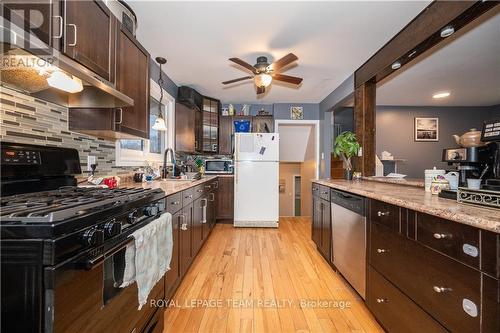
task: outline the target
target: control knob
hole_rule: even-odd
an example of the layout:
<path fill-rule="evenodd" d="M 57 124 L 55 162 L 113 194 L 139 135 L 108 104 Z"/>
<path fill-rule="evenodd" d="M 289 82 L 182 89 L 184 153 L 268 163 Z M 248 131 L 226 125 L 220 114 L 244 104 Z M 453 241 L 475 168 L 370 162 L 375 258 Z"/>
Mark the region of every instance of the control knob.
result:
<path fill-rule="evenodd" d="M 132 212 L 128 214 L 128 218 L 127 219 L 130 224 L 132 224 L 136 223 L 138 216 L 137 217 L 138 213 L 137 210 L 133 210 Z"/>
<path fill-rule="evenodd" d="M 93 246 L 97 246 L 101 245 L 104 241 L 104 235 L 103 231 L 96 228 L 92 228 L 85 231 L 84 232 L 82 236 L 82 241 L 84 245 Z"/>
<path fill-rule="evenodd" d="M 106 237 L 112 237 L 119 234 L 121 231 L 121 223 L 115 221 L 117 220 L 113 219 L 105 223 L 103 228 Z"/>
<path fill-rule="evenodd" d="M 159 208 L 157 204 L 156 204 L 148 206 L 144 210 L 144 214 L 149 217 L 157 215 L 159 211 Z"/>

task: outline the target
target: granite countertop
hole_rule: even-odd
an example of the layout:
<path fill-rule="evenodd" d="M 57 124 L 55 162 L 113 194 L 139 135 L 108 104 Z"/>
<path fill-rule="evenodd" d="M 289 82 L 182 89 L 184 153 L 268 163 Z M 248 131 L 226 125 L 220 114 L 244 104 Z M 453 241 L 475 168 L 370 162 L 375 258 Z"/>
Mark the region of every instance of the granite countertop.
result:
<path fill-rule="evenodd" d="M 367 197 L 421 212 L 451 220 L 456 222 L 491 231 L 496 233 L 500 233 L 500 210 L 466 204 L 462 204 L 452 200 L 441 198 L 428 192 L 425 192 L 423 188 L 365 180 L 355 181 L 322 179 L 312 181 L 333 188 Z"/>
<path fill-rule="evenodd" d="M 209 181 L 217 178 L 219 176 L 203 176 L 201 179 L 192 181 L 188 180 L 155 180 L 149 183 L 145 182 L 141 183 L 131 182 L 125 182 L 121 183 L 119 187 L 138 188 L 150 189 L 154 189 L 159 188 L 163 190 L 167 196 L 177 193 L 187 189 Z"/>
<path fill-rule="evenodd" d="M 422 179 L 400 178 L 382 177 L 378 177 L 372 176 L 374 177 L 363 177 L 364 180 L 381 182 L 384 183 L 388 183 L 402 185 L 418 187 L 422 187 L 421 188 L 425 187 L 425 181 Z"/>

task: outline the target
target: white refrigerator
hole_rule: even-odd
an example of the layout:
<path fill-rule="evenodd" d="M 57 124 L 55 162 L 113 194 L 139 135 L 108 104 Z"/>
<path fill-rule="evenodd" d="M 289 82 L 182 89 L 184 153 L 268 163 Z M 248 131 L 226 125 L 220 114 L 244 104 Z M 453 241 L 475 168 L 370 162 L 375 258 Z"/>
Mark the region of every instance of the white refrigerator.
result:
<path fill-rule="evenodd" d="M 279 179 L 279 135 L 275 133 L 235 133 L 234 192 L 234 227 L 278 227 L 279 213 L 279 191 L 278 187 Z"/>

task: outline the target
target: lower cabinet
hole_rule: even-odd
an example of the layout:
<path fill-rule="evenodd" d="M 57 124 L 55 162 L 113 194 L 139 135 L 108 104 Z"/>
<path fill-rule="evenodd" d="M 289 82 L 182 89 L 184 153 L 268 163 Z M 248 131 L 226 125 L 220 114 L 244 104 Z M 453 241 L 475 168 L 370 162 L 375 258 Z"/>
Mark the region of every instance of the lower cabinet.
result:
<path fill-rule="evenodd" d="M 216 212 L 216 220 L 233 220 L 234 216 L 234 177 L 226 177 L 218 177 L 219 185 L 217 197 Z"/>
<path fill-rule="evenodd" d="M 215 207 L 217 199 L 217 192 L 219 184 L 217 179 L 205 182 L 199 185 L 171 195 L 166 198 L 166 203 L 167 211 L 172 214 L 173 244 L 172 258 L 169 271 L 165 274 L 165 299 L 170 299 L 173 295 L 199 251 L 208 237 L 215 224 Z"/>
<path fill-rule="evenodd" d="M 320 186 L 322 191 L 318 193 L 318 191 L 314 189 L 318 187 L 313 187 L 313 206 L 312 235 L 312 239 L 315 243 L 319 251 L 328 262 L 330 262 L 332 258 L 331 247 L 331 237 L 332 233 L 331 226 L 331 217 L 330 202 L 319 195 L 328 190 L 326 187 Z"/>

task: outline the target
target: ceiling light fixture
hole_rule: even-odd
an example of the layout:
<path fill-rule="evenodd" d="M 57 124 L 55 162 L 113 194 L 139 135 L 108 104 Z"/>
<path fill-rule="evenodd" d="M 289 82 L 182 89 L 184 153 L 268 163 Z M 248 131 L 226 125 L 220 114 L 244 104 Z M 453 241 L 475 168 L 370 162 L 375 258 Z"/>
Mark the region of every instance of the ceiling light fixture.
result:
<path fill-rule="evenodd" d="M 154 125 L 151 127 L 155 130 L 160 131 L 167 131 L 167 129 L 165 121 L 162 110 L 163 90 L 162 86 L 164 82 L 162 76 L 162 65 L 166 63 L 167 61 L 165 58 L 161 57 L 156 57 L 155 59 L 159 66 L 160 67 L 159 72 L 158 84 L 160 89 L 160 99 L 158 105 L 158 116 L 155 121 Z"/>
<path fill-rule="evenodd" d="M 450 96 L 450 92 L 440 92 L 436 93 L 432 96 L 434 99 L 438 99 L 445 98 Z"/>
<path fill-rule="evenodd" d="M 79 92 L 83 90 L 83 85 L 81 79 L 74 76 L 69 75 L 61 71 L 53 71 L 47 79 L 47 83 L 52 87 L 70 93 L 75 93 Z"/>
<path fill-rule="evenodd" d="M 393 70 L 397 70 L 397 69 L 401 68 L 401 63 L 398 61 L 394 62 L 391 66 L 391 67 Z"/>
<path fill-rule="evenodd" d="M 444 38 L 451 36 L 455 31 L 453 26 L 449 25 L 448 25 L 441 30 L 440 35 L 443 39 Z"/>
<path fill-rule="evenodd" d="M 264 73 L 262 73 L 257 75 L 256 75 L 254 79 L 255 85 L 258 87 L 267 87 L 271 84 L 272 80 L 272 76 L 268 74 Z"/>

